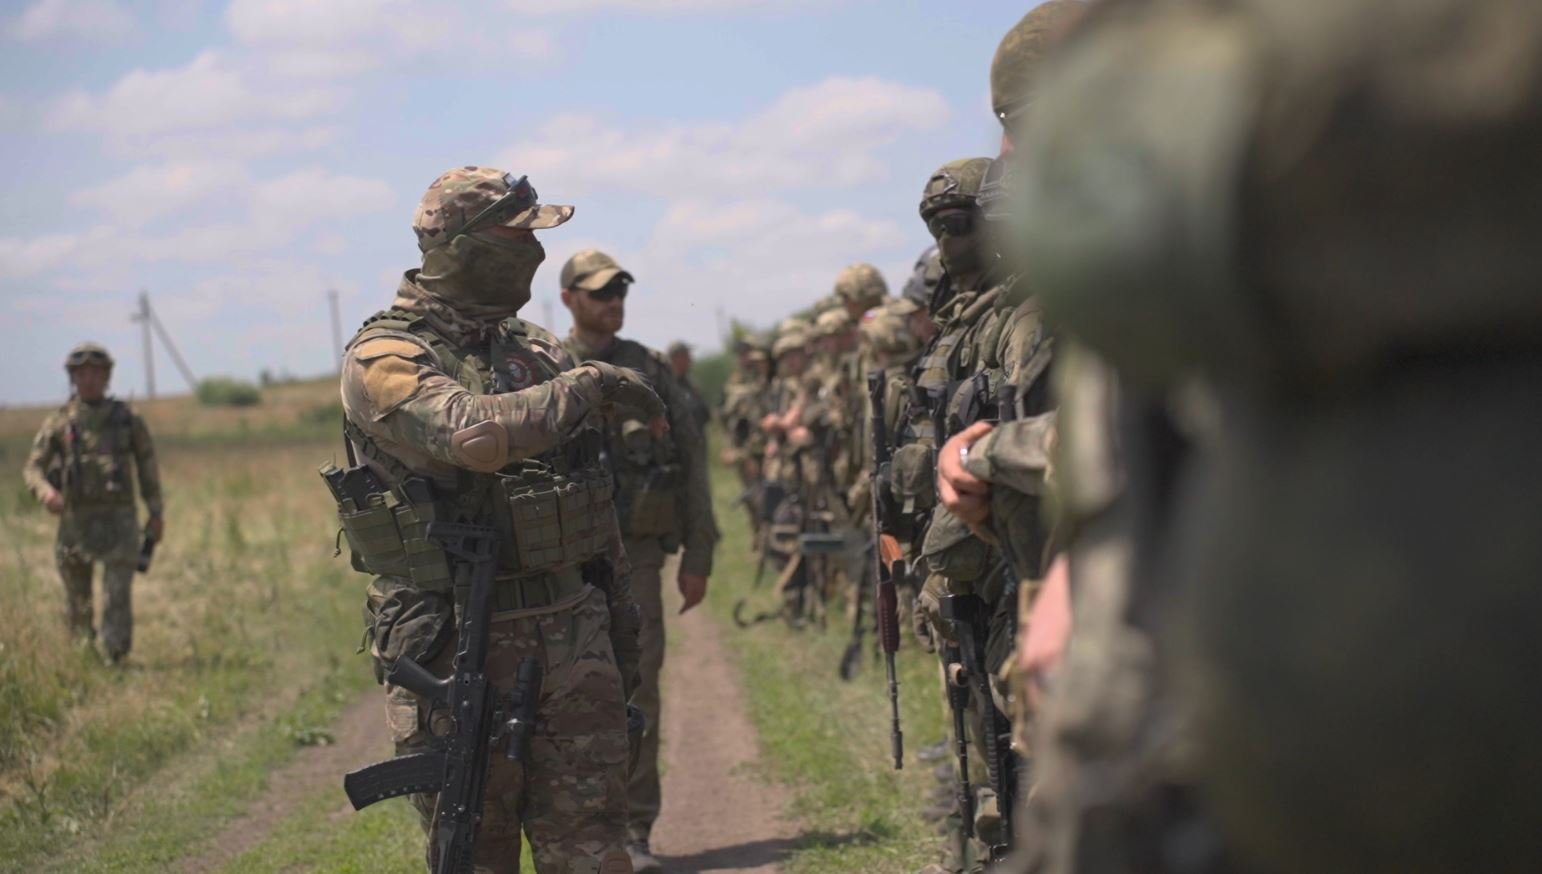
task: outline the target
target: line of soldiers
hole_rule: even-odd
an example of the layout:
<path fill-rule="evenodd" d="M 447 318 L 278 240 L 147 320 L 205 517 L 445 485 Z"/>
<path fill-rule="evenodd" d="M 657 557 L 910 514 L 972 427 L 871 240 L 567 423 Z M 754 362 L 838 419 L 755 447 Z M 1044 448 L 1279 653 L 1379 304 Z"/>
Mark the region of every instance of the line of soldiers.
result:
<path fill-rule="evenodd" d="M 820 586 L 825 526 L 862 527 L 867 489 L 882 507 L 863 567 L 840 572 L 910 581 L 916 636 L 941 654 L 943 692 L 955 714 L 958 843 L 933 870 L 1068 872 L 1426 872 L 1542 870 L 1537 621 L 1537 495 L 1542 471 L 1528 447 L 1541 433 L 1537 231 L 1542 203 L 1542 8 L 1525 0 L 1047 0 L 1004 37 L 991 66 L 992 107 L 1004 126 L 1002 156 L 945 163 L 926 183 L 920 205 L 942 274 L 922 260 L 913 282 L 932 291 L 908 301 L 864 300 L 863 356 L 839 357 L 848 326 L 833 300 L 779 326 L 768 343 L 744 342 L 722 416 L 762 549 L 782 566 L 783 616 L 833 603 Z M 892 439 L 864 457 L 864 421 Z M 851 373 L 865 369 L 876 388 L 866 409 Z M 886 344 L 878 325 L 907 326 L 909 343 Z"/>

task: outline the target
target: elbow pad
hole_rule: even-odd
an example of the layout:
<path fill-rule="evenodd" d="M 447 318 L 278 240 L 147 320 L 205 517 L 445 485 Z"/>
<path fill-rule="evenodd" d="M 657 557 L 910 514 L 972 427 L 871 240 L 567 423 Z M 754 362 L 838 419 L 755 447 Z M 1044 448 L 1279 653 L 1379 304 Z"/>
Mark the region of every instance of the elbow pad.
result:
<path fill-rule="evenodd" d="M 509 439 L 507 430 L 495 421 L 487 420 L 467 428 L 460 429 L 452 434 L 450 442 L 451 454 L 456 465 L 480 473 L 491 473 L 503 468 L 508 462 Z"/>

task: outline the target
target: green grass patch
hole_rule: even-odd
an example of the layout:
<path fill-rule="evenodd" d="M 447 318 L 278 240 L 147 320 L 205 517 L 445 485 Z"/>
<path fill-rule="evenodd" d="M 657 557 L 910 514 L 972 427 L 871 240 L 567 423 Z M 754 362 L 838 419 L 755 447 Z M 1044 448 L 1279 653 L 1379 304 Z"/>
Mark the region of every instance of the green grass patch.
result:
<path fill-rule="evenodd" d="M 943 736 L 947 729 L 940 703 L 936 657 L 921 651 L 906 635 L 899 658 L 902 714 L 906 745 L 905 770 L 893 771 L 890 753 L 887 687 L 881 660 L 868 658 L 852 682 L 841 681 L 836 669 L 848 639 L 849 622 L 834 617 L 827 630 L 794 630 L 774 621 L 741 631 L 731 623 L 733 602 L 748 595 L 757 609 L 774 607 L 770 585 L 751 591 L 755 567 L 745 513 L 731 504 L 741 488 L 731 472 L 720 467 L 714 470 L 714 497 L 723 536 L 708 604 L 725 629 L 724 637 L 738 657 L 749 708 L 767 758 L 768 777 L 795 787 L 796 797 L 791 813 L 805 826 L 804 840 L 783 868 L 792 874 L 824 872 L 911 872 L 936 858 L 944 840 L 924 821 L 923 809 L 935 783 L 930 767 L 915 761 L 914 750 Z"/>

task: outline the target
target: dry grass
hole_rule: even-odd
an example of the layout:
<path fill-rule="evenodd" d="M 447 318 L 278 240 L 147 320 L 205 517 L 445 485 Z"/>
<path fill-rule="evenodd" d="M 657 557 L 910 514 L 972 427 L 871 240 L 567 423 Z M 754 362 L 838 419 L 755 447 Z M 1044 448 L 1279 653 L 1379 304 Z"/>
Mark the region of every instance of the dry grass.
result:
<path fill-rule="evenodd" d="M 0 857 L 18 863 L 41 832 L 63 840 L 107 832 L 133 791 L 168 762 L 253 718 L 282 713 L 301 695 L 341 671 L 368 671 L 346 657 L 358 639 L 360 579 L 332 555 L 335 518 L 315 470 L 340 445 L 307 435 L 336 432 L 323 415 L 334 387 L 317 383 L 281 387 L 257 410 L 208 409 L 181 399 L 142 406 L 162 441 L 161 462 L 168 506 L 167 536 L 151 572 L 135 580 L 135 646 L 126 669 L 106 668 L 89 648 L 70 640 L 62 625 L 62 593 L 51 553 L 55 522 L 18 487 L 0 490 L 0 716 Z M 29 437 L 41 415 L 0 410 L 0 438 L 13 447 L 18 433 Z M 319 727 L 292 726 L 297 743 Z"/>

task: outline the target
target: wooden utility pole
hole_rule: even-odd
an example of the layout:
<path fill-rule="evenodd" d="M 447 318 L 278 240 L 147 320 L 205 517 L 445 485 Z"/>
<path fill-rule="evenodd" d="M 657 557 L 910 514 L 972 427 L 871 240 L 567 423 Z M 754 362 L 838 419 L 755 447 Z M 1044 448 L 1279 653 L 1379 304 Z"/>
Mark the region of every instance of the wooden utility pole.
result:
<path fill-rule="evenodd" d="M 329 301 L 334 350 L 334 367 L 340 370 L 343 351 L 338 292 L 334 289 L 329 289 L 327 293 Z"/>

